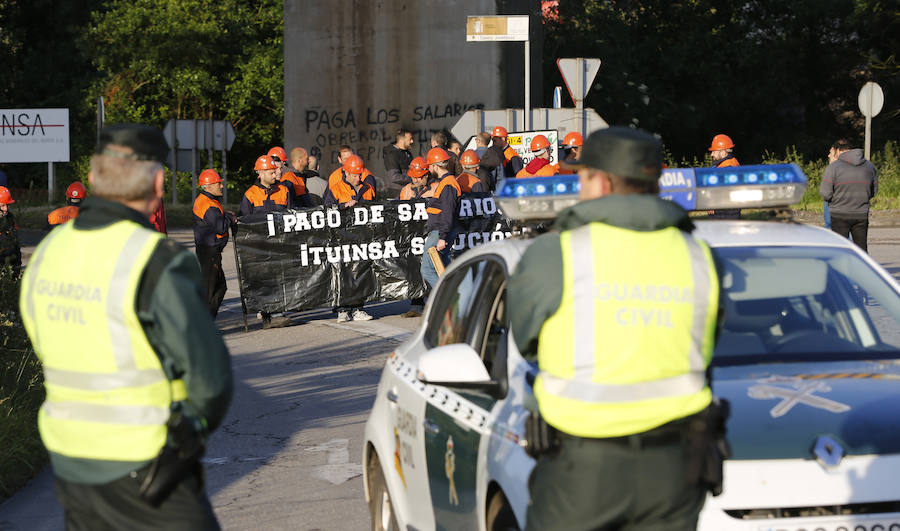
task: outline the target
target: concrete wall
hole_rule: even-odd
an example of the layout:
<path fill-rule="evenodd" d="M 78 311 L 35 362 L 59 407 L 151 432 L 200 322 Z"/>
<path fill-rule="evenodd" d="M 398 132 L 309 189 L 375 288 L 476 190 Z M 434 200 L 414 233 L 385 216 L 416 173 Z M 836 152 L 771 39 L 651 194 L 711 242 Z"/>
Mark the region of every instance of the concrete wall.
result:
<path fill-rule="evenodd" d="M 382 158 L 382 147 L 393 142 L 393 133 L 399 126 L 412 130 L 414 137 L 413 155 L 428 151 L 431 132 L 450 128 L 465 111 L 474 108 L 499 108 L 507 105 L 505 90 L 511 83 L 504 80 L 503 47 L 500 43 L 466 43 L 466 16 L 508 12 L 510 2 L 493 0 L 285 0 L 284 65 L 285 101 L 285 149 L 301 146 L 320 157 L 322 174 L 336 168 L 339 145 L 348 144 L 365 160 L 368 168 L 381 180 L 385 173 Z M 506 43 L 518 47 L 521 64 L 522 43 Z M 527 5 L 536 4 L 535 0 L 517 0 Z"/>

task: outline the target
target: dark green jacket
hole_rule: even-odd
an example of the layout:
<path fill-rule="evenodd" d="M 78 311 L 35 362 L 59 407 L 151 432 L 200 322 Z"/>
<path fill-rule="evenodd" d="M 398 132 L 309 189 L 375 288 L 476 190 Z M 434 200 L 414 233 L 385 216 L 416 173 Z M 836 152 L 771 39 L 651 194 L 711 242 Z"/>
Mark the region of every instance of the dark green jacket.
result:
<path fill-rule="evenodd" d="M 537 358 L 537 341 L 545 321 L 557 311 L 561 302 L 563 289 L 563 263 L 559 232 L 573 229 L 592 222 L 598 222 L 635 231 L 651 231 L 674 227 L 686 232 L 693 232 L 694 225 L 686 211 L 676 204 L 653 195 L 612 195 L 579 203 L 561 212 L 554 223 L 553 232 L 539 236 L 526 250 L 508 284 L 508 307 L 510 311 L 511 327 L 519 350 L 526 359 L 533 360 Z M 722 318 L 722 306 L 720 302 L 719 323 Z"/>
<path fill-rule="evenodd" d="M 153 252 L 142 275 L 136 304 L 137 313 L 149 342 L 159 357 L 164 370 L 170 379 L 183 378 L 187 389 L 188 411 L 204 420 L 210 432 L 220 425 L 230 404 L 233 385 L 230 355 L 219 331 L 211 317 L 205 302 L 199 265 L 195 255 L 169 239 L 162 239 Z M 101 484 L 117 479 L 148 463 L 104 461 L 73 458 L 50 453 L 54 474 L 65 480 L 78 483 Z M 154 230 L 147 217 L 122 204 L 93 196 L 85 200 L 73 225 L 80 230 L 100 229 L 122 219 L 127 219 Z"/>

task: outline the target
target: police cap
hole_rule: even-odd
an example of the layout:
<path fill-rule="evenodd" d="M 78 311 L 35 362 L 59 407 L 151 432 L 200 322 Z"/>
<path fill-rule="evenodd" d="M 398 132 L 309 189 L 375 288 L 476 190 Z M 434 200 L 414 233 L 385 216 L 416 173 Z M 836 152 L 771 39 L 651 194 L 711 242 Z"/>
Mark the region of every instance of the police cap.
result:
<path fill-rule="evenodd" d="M 585 141 L 579 159 L 568 159 L 562 162 L 560 166 L 573 169 L 588 168 L 598 169 L 621 177 L 657 181 L 661 175 L 663 159 L 662 143 L 652 135 L 641 130 L 618 126 L 614 126 L 594 132 Z"/>
<path fill-rule="evenodd" d="M 118 124 L 105 127 L 101 130 L 97 147 L 96 153 L 105 155 L 138 160 L 156 161 L 165 164 L 169 150 L 166 140 L 162 133 L 158 128 L 142 124 Z M 130 148 L 132 152 L 128 153 L 109 148 L 113 145 Z"/>

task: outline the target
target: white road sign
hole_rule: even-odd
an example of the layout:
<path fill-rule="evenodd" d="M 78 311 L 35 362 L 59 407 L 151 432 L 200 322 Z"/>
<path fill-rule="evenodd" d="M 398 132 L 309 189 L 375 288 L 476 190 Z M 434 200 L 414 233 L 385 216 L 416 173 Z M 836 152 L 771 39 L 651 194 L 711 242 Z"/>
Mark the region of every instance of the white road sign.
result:
<path fill-rule="evenodd" d="M 0 109 L 0 163 L 70 162 L 69 120 L 69 109 L 57 108 L 47 109 Z"/>
<path fill-rule="evenodd" d="M 863 115 L 870 118 L 878 115 L 883 108 L 884 100 L 884 95 L 880 86 L 874 82 L 867 82 L 860 91 L 858 97 L 858 105 Z"/>
<path fill-rule="evenodd" d="M 601 62 L 600 58 L 561 58 L 557 60 L 557 65 L 572 99 L 578 108 L 591 86 L 592 82 L 600 68 Z"/>
<path fill-rule="evenodd" d="M 466 38 L 467 42 L 488 41 L 528 41 L 529 35 L 529 15 L 514 15 L 512 16 L 467 16 L 467 33 Z"/>

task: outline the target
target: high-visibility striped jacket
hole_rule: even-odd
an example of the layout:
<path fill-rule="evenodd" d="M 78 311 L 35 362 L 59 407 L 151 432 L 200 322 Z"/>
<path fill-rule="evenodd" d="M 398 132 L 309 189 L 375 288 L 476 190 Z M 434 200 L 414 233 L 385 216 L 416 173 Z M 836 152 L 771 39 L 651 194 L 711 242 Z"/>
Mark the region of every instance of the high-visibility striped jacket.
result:
<path fill-rule="evenodd" d="M 172 402 L 187 399 L 185 410 L 215 430 L 226 413 L 233 388 L 229 353 L 206 307 L 198 263 L 193 254 L 153 230 L 146 216 L 121 204 L 94 196 L 86 199 L 76 220 L 51 231 L 34 251 L 23 279 L 20 306 L 25 326 L 44 368 L 46 399 L 39 414 L 39 428 L 56 476 L 68 481 L 89 484 L 106 484 L 146 465 L 157 455 L 166 439 L 165 425 Z"/>
<path fill-rule="evenodd" d="M 540 236 L 529 246 L 509 281 L 508 302 L 513 333 L 521 352 L 529 358 L 537 357 L 540 370 L 534 392 L 542 415 L 552 426 L 572 435 L 595 438 L 612 437 L 641 433 L 707 408 L 712 397 L 704 374 L 712 354 L 721 309 L 717 268 L 708 246 L 688 234 L 693 226 L 686 212 L 676 204 L 648 195 L 612 196 L 581 203 L 562 212 L 554 227 L 560 231 Z"/>
<path fill-rule="evenodd" d="M 343 205 L 352 199 L 358 202 L 375 199 L 375 187 L 370 183 L 374 181 L 374 176 L 366 170 L 363 174 L 360 182 L 361 186 L 358 190 L 353 188 L 347 180 L 342 170 L 338 170 L 330 175 L 328 186 L 323 197 L 323 203 L 326 205 Z"/>
<path fill-rule="evenodd" d="M 293 206 L 296 208 L 303 208 L 312 206 L 312 204 L 303 178 L 296 173 L 291 171 L 287 171 L 282 176 L 281 183 L 289 188 L 289 189 L 293 194 Z"/>
<path fill-rule="evenodd" d="M 487 192 L 489 191 L 483 182 L 479 177 L 468 172 L 464 172 L 457 176 L 457 180 L 461 193 L 480 192 Z"/>

